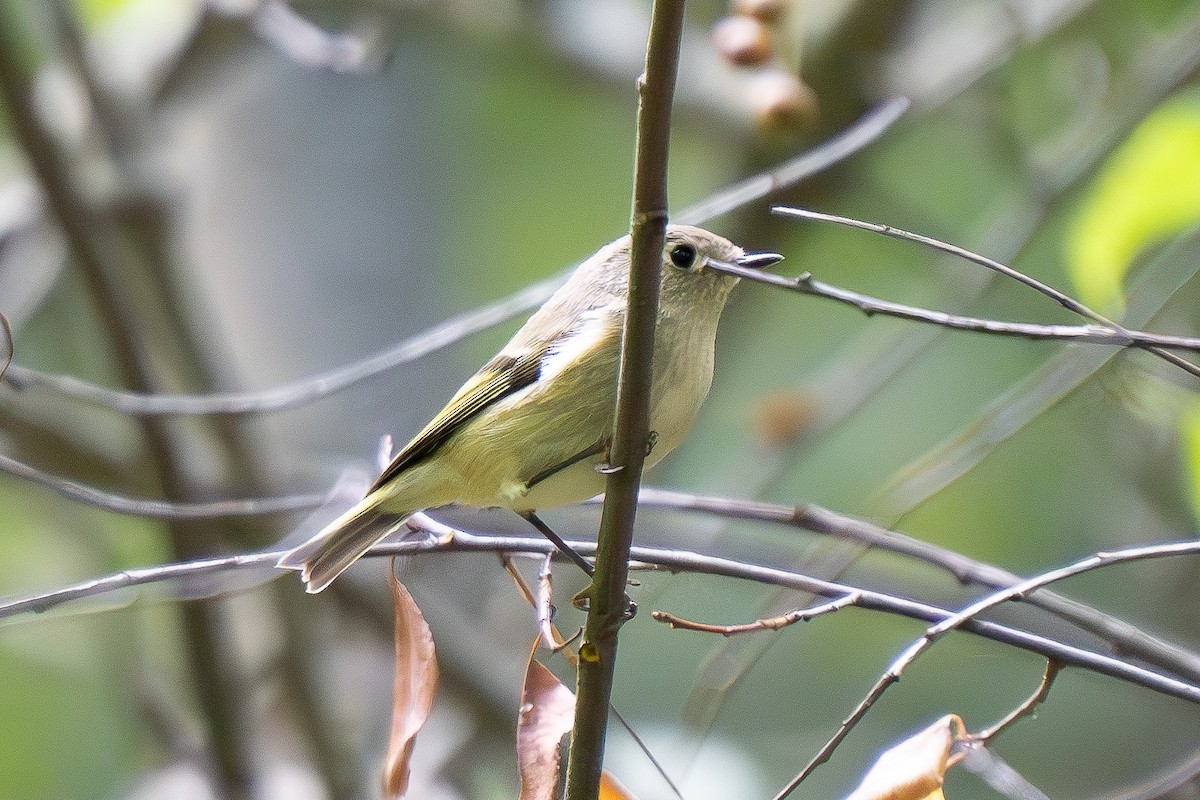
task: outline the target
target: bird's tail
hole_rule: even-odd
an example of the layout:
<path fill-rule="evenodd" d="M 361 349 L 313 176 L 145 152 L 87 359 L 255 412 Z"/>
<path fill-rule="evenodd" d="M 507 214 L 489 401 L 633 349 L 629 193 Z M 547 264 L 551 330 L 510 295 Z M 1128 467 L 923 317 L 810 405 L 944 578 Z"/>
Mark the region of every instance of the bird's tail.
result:
<path fill-rule="evenodd" d="M 381 511 L 369 497 L 332 522 L 306 542 L 284 554 L 277 563 L 278 568 L 299 570 L 308 593 L 318 593 L 373 546 L 397 528 L 409 515 Z"/>

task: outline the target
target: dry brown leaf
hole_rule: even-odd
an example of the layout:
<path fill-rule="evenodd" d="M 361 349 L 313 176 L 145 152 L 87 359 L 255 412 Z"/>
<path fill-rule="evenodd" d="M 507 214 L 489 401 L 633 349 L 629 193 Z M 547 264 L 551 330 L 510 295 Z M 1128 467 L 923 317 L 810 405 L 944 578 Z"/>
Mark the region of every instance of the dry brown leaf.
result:
<path fill-rule="evenodd" d="M 439 678 L 433 639 L 430 630 L 414 600 L 396 578 L 393 566 L 389 581 L 394 607 L 394 631 L 396 658 L 392 724 L 383 777 L 384 796 L 390 798 L 401 798 L 407 790 L 409 779 L 409 763 L 415 738 L 428 717 L 432 706 Z"/>
<path fill-rule="evenodd" d="M 561 739 L 573 728 L 575 696 L 555 675 L 535 658 L 536 641 L 527 666 L 521 697 L 517 729 L 517 757 L 520 780 L 519 800 L 550 800 L 556 796 L 559 773 Z"/>
<path fill-rule="evenodd" d="M 540 638 L 534 641 L 526 671 L 517 725 L 517 756 L 520 779 L 519 800 L 549 800 L 557 797 L 560 762 L 560 745 L 562 738 L 574 728 L 575 696 L 550 670 L 535 659 Z M 601 773 L 599 800 L 638 800 L 606 770 Z"/>
<path fill-rule="evenodd" d="M 950 756 L 951 746 L 957 741 L 966 737 L 965 725 L 958 716 L 952 714 L 944 717 L 932 725 L 881 754 L 854 792 L 845 800 L 943 800 L 942 786 L 946 769 L 960 759 Z"/>
<path fill-rule="evenodd" d="M 602 772 L 601 779 L 600 790 L 598 796 L 599 800 L 637 800 L 636 796 L 634 795 L 614 777 L 606 770 Z"/>

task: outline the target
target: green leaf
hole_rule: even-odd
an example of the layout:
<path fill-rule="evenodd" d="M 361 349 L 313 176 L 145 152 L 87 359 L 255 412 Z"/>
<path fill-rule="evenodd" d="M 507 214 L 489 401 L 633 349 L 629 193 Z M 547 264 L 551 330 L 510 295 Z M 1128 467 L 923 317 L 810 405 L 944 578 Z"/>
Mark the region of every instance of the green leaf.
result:
<path fill-rule="evenodd" d="M 107 23 L 122 11 L 122 7 L 128 5 L 128 0 L 76 0 L 76 5 L 81 19 L 87 27 L 91 28 Z"/>
<path fill-rule="evenodd" d="M 1187 486 L 1194 519 L 1200 520 L 1200 399 L 1194 401 L 1179 417 L 1179 429 L 1188 482 Z"/>
<path fill-rule="evenodd" d="M 1066 251 L 1069 271 L 1080 300 L 1102 311 L 1113 312 L 1123 308 L 1123 281 L 1132 262 L 1142 249 L 1200 221 L 1200 93 L 1193 91 L 1171 98 L 1153 111 L 1103 165 L 1067 236 Z"/>

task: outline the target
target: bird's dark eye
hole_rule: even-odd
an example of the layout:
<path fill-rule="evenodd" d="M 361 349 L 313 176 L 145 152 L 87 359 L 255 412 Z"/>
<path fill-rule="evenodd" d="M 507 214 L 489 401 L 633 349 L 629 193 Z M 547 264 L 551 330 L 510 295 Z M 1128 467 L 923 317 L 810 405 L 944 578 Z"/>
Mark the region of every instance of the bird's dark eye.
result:
<path fill-rule="evenodd" d="M 689 269 L 694 263 L 696 256 L 696 252 L 694 248 L 689 245 L 683 244 L 675 247 L 670 251 L 670 259 L 673 265 L 681 269 Z"/>

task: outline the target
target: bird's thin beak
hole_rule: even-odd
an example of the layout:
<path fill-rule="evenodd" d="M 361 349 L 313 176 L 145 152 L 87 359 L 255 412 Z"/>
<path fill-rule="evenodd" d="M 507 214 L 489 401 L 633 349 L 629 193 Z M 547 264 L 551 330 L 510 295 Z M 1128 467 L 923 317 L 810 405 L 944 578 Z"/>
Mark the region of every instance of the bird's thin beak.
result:
<path fill-rule="evenodd" d="M 731 275 L 741 277 L 754 277 L 762 269 L 780 262 L 785 257 L 774 253 L 755 253 L 743 255 L 732 262 L 719 261 L 711 258 L 707 259 L 706 266 L 711 269 Z"/>
<path fill-rule="evenodd" d="M 783 260 L 784 256 L 775 253 L 765 252 L 763 253 L 756 253 L 746 254 L 736 260 L 737 265 L 753 269 L 763 269 L 771 266 Z"/>

